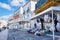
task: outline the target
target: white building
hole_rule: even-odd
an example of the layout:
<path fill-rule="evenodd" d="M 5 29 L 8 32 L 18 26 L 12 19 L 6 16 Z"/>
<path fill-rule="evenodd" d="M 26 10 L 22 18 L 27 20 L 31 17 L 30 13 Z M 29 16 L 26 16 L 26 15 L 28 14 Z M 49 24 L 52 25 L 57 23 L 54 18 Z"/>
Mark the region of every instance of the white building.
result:
<path fill-rule="evenodd" d="M 29 19 L 36 14 L 34 12 L 35 8 L 35 4 L 38 2 L 35 0 L 30 0 L 29 2 L 22 6 L 23 8 L 23 13 L 24 17 L 23 15 L 24 19 L 25 20 Z M 26 26 L 23 26 L 27 29 L 28 29 L 32 27 L 34 25 L 30 24 L 35 22 L 29 21 L 29 23 L 25 23 L 24 25 Z M 31 27 L 31 25 L 32 25 L 32 26 Z"/>
<path fill-rule="evenodd" d="M 5 27 L 7 27 L 7 22 L 3 20 L 0 20 L 0 28 Z"/>
<path fill-rule="evenodd" d="M 12 19 L 8 19 L 11 20 L 9 22 L 10 26 L 11 24 L 18 25 L 15 23 L 19 23 L 19 27 L 17 25 L 17 29 L 18 28 L 22 26 L 22 27 L 27 28 L 32 24 L 28 23 L 26 23 L 30 20 L 28 19 L 35 15 L 34 11 L 35 9 L 35 5 L 37 2 L 37 0 L 30 0 L 30 1 L 21 7 L 17 10 L 15 12 L 12 16 Z"/>
<path fill-rule="evenodd" d="M 22 20 L 22 15 L 23 17 L 22 11 L 22 7 L 20 8 L 19 9 L 15 11 L 16 12 L 7 19 L 9 19 L 8 22 L 9 24 L 8 25 L 10 29 L 16 28 L 20 28 L 18 26 L 20 21 Z"/>

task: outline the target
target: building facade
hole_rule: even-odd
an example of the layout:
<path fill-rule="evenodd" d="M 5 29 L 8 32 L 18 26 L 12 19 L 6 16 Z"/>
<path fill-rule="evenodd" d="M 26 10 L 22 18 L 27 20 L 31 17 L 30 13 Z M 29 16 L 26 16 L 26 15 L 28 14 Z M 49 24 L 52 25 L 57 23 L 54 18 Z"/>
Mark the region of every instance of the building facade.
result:
<path fill-rule="evenodd" d="M 0 28 L 5 27 L 7 27 L 7 23 L 8 24 L 6 21 L 2 20 L 0 20 Z"/>
<path fill-rule="evenodd" d="M 11 24 L 15 25 L 13 24 L 18 25 L 14 23 L 18 23 L 19 25 L 20 28 L 21 26 L 26 29 L 30 27 L 31 24 L 27 22 L 29 22 L 29 18 L 30 18 L 36 14 L 34 12 L 35 8 L 35 4 L 38 2 L 34 0 L 30 0 L 30 1 L 17 10 L 12 16 L 12 19 L 8 19 L 11 20 L 9 22 L 10 26 Z M 17 25 L 17 27 L 18 27 L 18 26 Z"/>
<path fill-rule="evenodd" d="M 57 0 L 31 0 L 16 11 L 12 16 L 13 16 L 12 19 L 8 19 L 12 21 L 9 21 L 10 23 L 9 24 L 12 24 L 13 23 L 13 26 L 15 24 L 15 26 L 18 24 L 19 26 L 17 26 L 16 28 L 22 27 L 22 28 L 29 29 L 29 28 L 34 28 L 34 25 L 36 23 L 38 29 L 40 28 L 41 29 L 42 28 L 42 29 L 46 29 L 46 26 L 50 26 L 51 27 L 53 25 L 51 24 L 52 22 L 51 22 L 52 17 L 50 13 L 49 15 L 38 16 L 38 17 L 35 17 L 36 15 L 39 15 L 40 13 L 43 13 L 43 11 L 49 9 L 50 7 L 52 7 L 52 6 L 60 6 L 60 1 L 59 0 L 57 1 Z M 57 20 L 60 20 L 60 14 L 59 14 L 60 12 L 58 14 L 54 14 L 54 19 L 56 16 Z M 41 25 L 41 19 L 43 19 L 44 23 Z M 35 19 L 31 20 L 29 20 L 35 17 Z M 43 25 L 44 27 L 41 27 Z M 44 26 L 43 24 L 45 24 Z"/>
<path fill-rule="evenodd" d="M 46 29 L 46 28 L 51 28 L 52 25 L 52 14 L 51 14 L 51 11 L 50 12 L 48 12 L 48 9 L 50 10 L 49 8 L 51 7 L 53 7 L 52 10 L 54 7 L 57 7 L 56 9 L 58 9 L 60 7 L 60 1 L 59 0 L 38 0 L 37 4 L 35 5 L 35 8 L 36 10 L 35 10 L 36 16 L 33 16 L 31 19 L 34 19 L 34 18 L 39 21 L 40 24 L 41 23 L 41 17 L 44 20 L 44 23 L 43 23 L 44 25 L 43 26 L 44 26 L 44 29 Z M 59 21 L 58 19 L 60 19 L 58 16 L 60 15 L 60 11 L 59 12 L 55 12 L 55 10 L 54 9 L 53 20 L 55 20 L 55 18 L 57 18 L 57 20 Z M 45 14 L 42 14 L 42 13 L 45 13 Z M 47 11 L 47 13 L 45 13 Z M 48 16 L 47 14 L 49 14 Z M 45 10 L 47 10 L 45 11 Z M 41 13 L 41 14 L 40 14 Z M 40 15 L 40 16 L 39 16 Z M 37 23 L 36 23 L 37 24 Z M 41 27 L 40 27 L 41 28 Z M 51 29 L 50 30 L 51 30 Z"/>

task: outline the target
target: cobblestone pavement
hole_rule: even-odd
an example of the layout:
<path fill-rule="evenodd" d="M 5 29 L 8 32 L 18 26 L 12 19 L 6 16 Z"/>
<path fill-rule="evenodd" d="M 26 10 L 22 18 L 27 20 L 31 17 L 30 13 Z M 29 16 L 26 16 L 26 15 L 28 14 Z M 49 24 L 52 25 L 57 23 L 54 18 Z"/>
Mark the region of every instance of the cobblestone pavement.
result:
<path fill-rule="evenodd" d="M 38 36 L 31 34 L 27 33 L 26 31 L 18 30 L 9 30 L 9 32 L 8 39 L 6 40 L 52 40 L 52 37 L 46 36 Z M 56 40 L 58 40 L 57 38 Z"/>
<path fill-rule="evenodd" d="M 0 40 L 7 40 L 8 34 L 8 30 L 7 29 L 0 32 Z"/>

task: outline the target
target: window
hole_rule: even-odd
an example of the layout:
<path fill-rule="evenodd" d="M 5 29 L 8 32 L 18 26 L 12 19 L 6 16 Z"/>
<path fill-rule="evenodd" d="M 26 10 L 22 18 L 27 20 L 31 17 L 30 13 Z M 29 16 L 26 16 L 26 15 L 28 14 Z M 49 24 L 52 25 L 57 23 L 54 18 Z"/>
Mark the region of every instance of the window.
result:
<path fill-rule="evenodd" d="M 27 13 L 31 10 L 28 8 L 27 11 Z"/>
<path fill-rule="evenodd" d="M 39 23 L 40 22 L 38 17 L 37 19 L 37 23 Z"/>
<path fill-rule="evenodd" d="M 22 13 L 25 14 L 25 11 Z"/>

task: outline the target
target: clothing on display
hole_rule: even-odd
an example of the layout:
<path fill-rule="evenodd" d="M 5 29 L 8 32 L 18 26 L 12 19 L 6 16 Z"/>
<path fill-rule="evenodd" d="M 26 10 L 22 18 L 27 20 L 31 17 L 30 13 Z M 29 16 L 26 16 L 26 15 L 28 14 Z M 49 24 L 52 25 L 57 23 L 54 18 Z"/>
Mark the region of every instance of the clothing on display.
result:
<path fill-rule="evenodd" d="M 60 31 L 60 22 L 58 22 L 57 25 L 57 30 Z"/>
<path fill-rule="evenodd" d="M 37 18 L 37 23 L 39 23 L 39 20 Z"/>
<path fill-rule="evenodd" d="M 44 17 L 44 21 L 47 22 L 48 18 L 48 15 L 45 15 Z"/>
<path fill-rule="evenodd" d="M 41 27 L 41 23 L 37 23 L 37 29 L 39 29 L 40 31 Z"/>
<path fill-rule="evenodd" d="M 42 18 L 40 18 L 40 22 L 43 23 L 44 21 L 44 19 Z"/>
<path fill-rule="evenodd" d="M 53 20 L 56 16 L 57 17 L 54 13 L 53 16 Z M 52 19 L 52 14 L 50 14 L 49 15 Z"/>
<path fill-rule="evenodd" d="M 57 20 L 60 21 L 60 14 L 57 14 Z"/>
<path fill-rule="evenodd" d="M 52 22 L 51 17 L 49 15 L 45 15 L 44 18 L 44 22 Z"/>
<path fill-rule="evenodd" d="M 34 27 L 37 28 L 37 24 L 35 22 Z"/>

